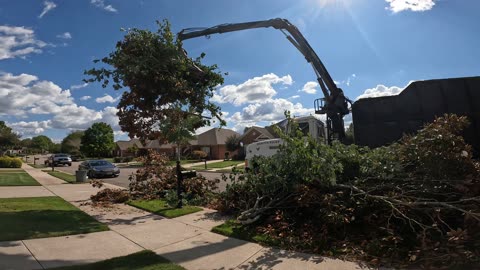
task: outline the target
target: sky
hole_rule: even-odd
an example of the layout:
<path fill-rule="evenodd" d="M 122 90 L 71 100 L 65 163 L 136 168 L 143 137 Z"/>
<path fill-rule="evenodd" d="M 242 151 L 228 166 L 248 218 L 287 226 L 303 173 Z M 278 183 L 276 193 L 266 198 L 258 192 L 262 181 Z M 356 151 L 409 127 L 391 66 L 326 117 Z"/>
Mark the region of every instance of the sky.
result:
<path fill-rule="evenodd" d="M 480 75 L 480 15 L 480 0 L 265 0 L 261 1 L 191 0 L 164 1 L 156 0 L 14 0 L 0 0 L 0 121 L 4 121 L 24 138 L 45 135 L 59 142 L 71 131 L 86 129 L 96 122 L 106 122 L 113 127 L 116 140 L 128 138 L 119 125 L 116 108 L 121 92 L 109 87 L 103 89 L 99 83 L 85 84 L 83 71 L 95 66 L 92 60 L 107 56 L 126 33 L 120 29 L 136 28 L 156 30 L 156 20 L 169 19 L 174 32 L 193 27 L 208 27 L 220 24 L 284 18 L 296 25 L 323 62 L 335 82 L 351 100 L 378 96 L 399 94 L 411 81 L 474 76 Z M 282 120 L 286 109 L 295 117 L 314 114 L 313 101 L 322 96 L 313 70 L 300 53 L 279 30 L 265 28 L 213 35 L 209 39 L 201 37 L 184 41 L 184 47 L 192 58 L 206 52 L 204 64 L 217 64 L 220 71 L 228 73 L 224 84 L 218 87 L 212 100 L 221 106 L 228 127 L 241 133 L 246 126 L 264 126 Z M 351 115 L 344 118 L 347 125 L 351 121 Z M 204 127 L 196 132 L 201 133 L 211 127 Z"/>

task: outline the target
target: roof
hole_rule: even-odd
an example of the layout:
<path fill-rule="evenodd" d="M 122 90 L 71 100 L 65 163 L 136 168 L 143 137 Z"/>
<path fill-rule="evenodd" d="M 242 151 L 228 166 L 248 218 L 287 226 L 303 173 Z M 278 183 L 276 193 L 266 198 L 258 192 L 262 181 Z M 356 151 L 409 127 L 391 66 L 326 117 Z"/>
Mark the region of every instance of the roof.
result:
<path fill-rule="evenodd" d="M 147 142 L 146 140 L 145 147 L 147 149 L 170 149 L 174 147 L 174 145 L 170 143 L 162 144 L 160 144 L 159 140 L 148 140 Z"/>
<path fill-rule="evenodd" d="M 213 128 L 203 133 L 198 135 L 198 145 L 225 145 L 226 143 L 227 138 L 233 136 L 240 136 L 240 134 L 232 130 L 223 128 Z"/>
<path fill-rule="evenodd" d="M 143 146 L 140 141 L 140 140 L 135 138 L 128 141 L 117 141 L 116 143 L 120 150 L 127 150 L 135 145 L 138 148 L 143 148 Z"/>
<path fill-rule="evenodd" d="M 248 133 L 255 131 L 258 132 L 259 136 L 258 134 L 257 138 L 263 135 L 263 136 L 269 138 L 267 139 L 271 139 L 276 138 L 276 136 L 266 128 L 263 127 L 253 126 L 249 128 L 248 129 L 240 138 L 241 141 Z"/>

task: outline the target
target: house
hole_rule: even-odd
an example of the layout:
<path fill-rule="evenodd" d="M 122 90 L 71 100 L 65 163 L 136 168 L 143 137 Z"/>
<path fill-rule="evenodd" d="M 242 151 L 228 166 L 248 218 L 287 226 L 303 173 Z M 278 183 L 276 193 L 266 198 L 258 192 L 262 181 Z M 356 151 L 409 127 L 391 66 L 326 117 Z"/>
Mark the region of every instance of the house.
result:
<path fill-rule="evenodd" d="M 310 115 L 311 116 L 297 117 L 292 119 L 297 123 L 299 128 L 304 136 L 310 136 L 315 139 L 319 141 L 326 142 L 325 129 L 325 124 L 320 120 L 315 117 Z M 284 119 L 276 124 L 274 124 L 284 131 L 288 130 L 288 120 Z"/>
<path fill-rule="evenodd" d="M 118 141 L 114 144 L 116 144 L 115 149 L 113 152 L 114 156 L 120 157 L 137 156 L 139 151 L 139 150 L 144 148 L 142 144 L 139 139 L 134 138 L 129 141 Z"/>
<path fill-rule="evenodd" d="M 268 130 L 267 128 L 255 126 L 252 126 L 245 131 L 243 135 L 241 135 L 239 139 L 240 141 L 243 145 L 247 145 L 256 142 L 271 139 L 277 138 L 276 134 Z"/>
<path fill-rule="evenodd" d="M 144 150 L 146 151 L 151 150 L 157 151 L 155 152 L 164 154 L 169 157 L 172 158 L 175 156 L 176 146 L 177 145 L 169 143 L 161 144 L 159 140 L 149 140 L 145 142 Z"/>
<path fill-rule="evenodd" d="M 225 159 L 225 153 L 228 152 L 226 148 L 226 142 L 228 137 L 235 136 L 240 136 L 240 134 L 232 130 L 224 128 L 213 128 L 197 136 L 196 145 L 192 145 L 192 149 L 197 150 L 202 150 L 208 154 L 208 158 L 213 159 Z M 233 153 L 230 154 L 233 155 Z"/>

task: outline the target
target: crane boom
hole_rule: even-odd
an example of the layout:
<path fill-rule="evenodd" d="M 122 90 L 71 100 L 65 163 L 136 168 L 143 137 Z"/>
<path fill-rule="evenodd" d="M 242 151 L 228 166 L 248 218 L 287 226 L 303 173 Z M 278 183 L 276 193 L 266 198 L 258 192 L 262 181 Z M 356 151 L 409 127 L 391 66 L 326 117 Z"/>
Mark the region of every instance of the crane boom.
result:
<path fill-rule="evenodd" d="M 343 140 L 345 136 L 343 116 L 349 113 L 347 99 L 344 95 L 342 90 L 338 88 L 320 59 L 308 42 L 298 29 L 298 28 L 285 19 L 276 18 L 268 20 L 239 23 L 223 24 L 207 28 L 191 28 L 180 31 L 177 36 L 179 40 L 185 40 L 202 36 L 208 36 L 212 34 L 216 34 L 230 32 L 259 28 L 265 28 L 272 27 L 281 31 L 285 34 L 287 38 L 302 54 L 305 58 L 312 66 L 317 77 L 317 80 L 325 98 L 315 100 L 315 113 L 320 114 L 327 114 L 327 125 L 329 132 L 328 138 L 331 140 L 331 135 L 336 134 L 339 140 Z"/>

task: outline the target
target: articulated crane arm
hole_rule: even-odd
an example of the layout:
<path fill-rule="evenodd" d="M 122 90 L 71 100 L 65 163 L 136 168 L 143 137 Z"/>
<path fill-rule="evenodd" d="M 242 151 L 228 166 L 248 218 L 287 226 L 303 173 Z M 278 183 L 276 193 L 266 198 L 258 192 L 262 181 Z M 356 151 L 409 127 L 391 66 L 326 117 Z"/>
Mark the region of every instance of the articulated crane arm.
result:
<path fill-rule="evenodd" d="M 320 59 L 308 42 L 295 26 L 285 19 L 276 18 L 268 20 L 241 23 L 223 24 L 208 28 L 194 28 L 184 29 L 178 33 L 178 39 L 183 40 L 216 34 L 251 29 L 272 27 L 281 31 L 285 34 L 286 38 L 302 53 L 305 58 L 312 66 L 317 77 L 318 82 L 324 95 L 324 98 L 314 100 L 315 114 L 327 114 L 328 138 L 330 142 L 334 135 L 343 142 L 345 135 L 343 116 L 349 114 L 348 104 L 349 100 L 344 95 L 342 90 L 338 88 L 331 77 Z"/>

